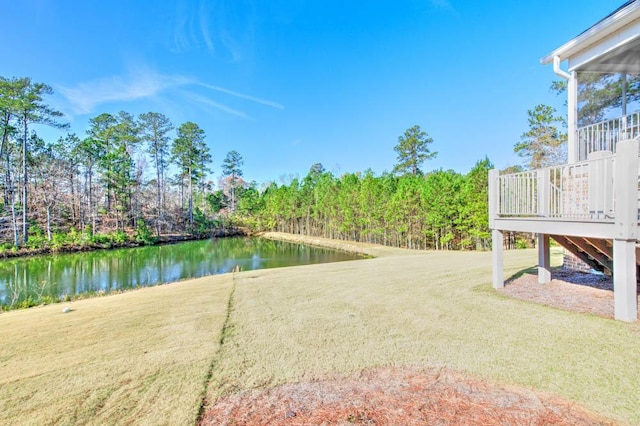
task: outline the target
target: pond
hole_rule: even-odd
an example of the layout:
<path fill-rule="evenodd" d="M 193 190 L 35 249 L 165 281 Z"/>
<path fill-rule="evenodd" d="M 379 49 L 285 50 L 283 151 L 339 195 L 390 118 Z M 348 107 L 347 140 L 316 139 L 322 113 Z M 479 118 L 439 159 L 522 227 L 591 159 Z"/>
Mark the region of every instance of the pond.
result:
<path fill-rule="evenodd" d="M 40 256 L 5 260 L 0 261 L 0 304 L 8 307 L 33 305 L 45 301 L 63 300 L 82 293 L 105 293 L 172 282 L 180 280 L 230 272 L 239 267 L 241 271 L 359 259 L 360 256 L 338 251 L 258 238 L 221 238 L 155 246 Z"/>

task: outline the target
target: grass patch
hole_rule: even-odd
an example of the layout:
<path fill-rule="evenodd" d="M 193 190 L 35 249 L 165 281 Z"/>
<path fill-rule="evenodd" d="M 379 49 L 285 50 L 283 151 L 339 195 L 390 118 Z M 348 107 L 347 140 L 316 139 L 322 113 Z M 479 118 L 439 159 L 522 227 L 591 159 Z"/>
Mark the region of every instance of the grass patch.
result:
<path fill-rule="evenodd" d="M 227 305 L 231 288 L 230 276 L 214 276 L 177 284 L 142 289 L 121 294 L 63 304 L 72 310 L 63 314 L 61 305 L 45 306 L 22 311 L 13 311 L 0 315 L 0 334 L 4 337 L 0 349 L 0 424 L 193 424 L 198 415 L 210 365 L 219 347 L 220 333 L 227 314 Z"/>
<path fill-rule="evenodd" d="M 492 291 L 477 291 L 477 287 L 489 289 L 491 284 L 491 254 L 478 252 L 420 252 L 398 251 L 394 255 L 368 260 L 263 271 L 238 276 L 230 325 L 233 329 L 221 350 L 220 362 L 210 382 L 209 401 L 232 391 L 267 387 L 300 380 L 311 380 L 333 374 L 348 374 L 380 366 L 444 366 L 499 383 L 520 385 L 565 397 L 604 415 L 633 424 L 640 424 L 640 408 L 636 403 L 640 390 L 640 339 L 638 326 L 587 315 L 572 313 L 507 298 Z M 506 252 L 506 277 L 528 268 L 537 260 L 534 249 Z"/>
<path fill-rule="evenodd" d="M 528 387 L 565 397 L 597 412 L 631 424 L 640 424 L 640 407 L 636 404 L 640 388 L 640 326 L 555 309 L 511 299 L 491 290 L 491 254 L 484 252 L 419 252 L 362 245 L 368 254 L 380 256 L 374 259 L 227 274 L 97 298 L 0 314 L 0 424 L 195 424 L 201 409 L 204 385 L 210 404 L 221 394 L 340 374 L 348 375 L 379 366 L 444 366 L 485 380 Z M 537 255 L 532 249 L 506 252 L 506 277 L 535 265 Z M 61 313 L 66 305 L 73 310 Z"/>

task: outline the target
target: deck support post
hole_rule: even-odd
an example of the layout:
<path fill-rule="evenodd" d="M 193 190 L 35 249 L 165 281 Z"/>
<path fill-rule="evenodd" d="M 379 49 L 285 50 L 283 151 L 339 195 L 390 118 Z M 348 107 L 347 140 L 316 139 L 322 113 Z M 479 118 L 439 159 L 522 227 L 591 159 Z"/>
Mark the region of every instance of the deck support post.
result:
<path fill-rule="evenodd" d="M 633 322 L 637 320 L 638 311 L 637 305 L 636 259 L 635 254 L 636 240 L 627 241 L 615 239 L 613 242 L 613 269 L 614 291 L 614 313 L 615 319 L 628 322 Z"/>
<path fill-rule="evenodd" d="M 613 245 L 614 304 L 614 315 L 617 320 L 632 322 L 637 320 L 637 307 L 636 252 L 635 247 L 638 236 L 637 228 L 638 218 L 638 140 L 626 140 L 618 143 L 616 149 L 614 176 L 615 215 L 615 229 Z"/>
<path fill-rule="evenodd" d="M 551 280 L 550 253 L 550 240 L 549 235 L 545 234 L 537 234 L 538 256 L 538 282 L 542 284 L 548 284 Z"/>
<path fill-rule="evenodd" d="M 492 242 L 493 276 L 493 285 L 494 289 L 499 289 L 504 287 L 504 240 L 502 230 L 492 229 Z"/>
<path fill-rule="evenodd" d="M 498 216 L 499 210 L 499 197 L 498 190 L 499 170 L 493 169 L 488 171 L 489 189 L 489 226 L 492 230 L 492 256 L 493 278 L 493 289 L 499 289 L 504 287 L 504 241 L 503 232 L 495 228 L 495 220 Z"/>

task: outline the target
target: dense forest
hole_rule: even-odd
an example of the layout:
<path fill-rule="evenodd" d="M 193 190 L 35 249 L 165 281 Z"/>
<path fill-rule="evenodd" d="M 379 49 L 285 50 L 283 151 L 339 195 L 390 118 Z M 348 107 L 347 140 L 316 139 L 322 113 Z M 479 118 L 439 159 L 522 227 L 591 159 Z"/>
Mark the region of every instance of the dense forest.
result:
<path fill-rule="evenodd" d="M 159 113 L 149 112 L 136 117 L 123 111 L 115 115 L 104 113 L 90 119 L 89 128 L 83 137 L 70 132 L 54 141 L 46 141 L 33 130 L 34 123 L 69 130 L 61 120 L 62 114 L 48 106 L 44 98 L 51 93 L 51 88 L 44 84 L 32 82 L 29 78 L 0 79 L 0 135 L 2 139 L 0 149 L 0 240 L 3 248 L 25 246 L 34 248 L 44 245 L 57 246 L 87 242 L 123 243 L 131 237 L 150 241 L 156 236 L 169 233 L 204 233 L 213 227 L 214 212 L 207 210 L 206 194 L 211 192 L 214 183 L 207 180 L 211 156 L 204 132 L 195 122 L 185 122 L 175 129 L 169 118 Z"/>
<path fill-rule="evenodd" d="M 489 236 L 487 206 L 487 171 L 493 167 L 488 158 L 478 162 L 466 176 L 451 170 L 440 170 L 421 175 L 410 174 L 399 176 L 389 173 L 377 176 L 371 171 L 360 173 L 346 173 L 339 177 L 325 171 L 321 165 L 315 164 L 304 179 L 294 179 L 287 185 L 270 184 L 262 193 L 252 186 L 242 192 L 236 214 L 237 219 L 255 229 L 270 230 L 411 248 L 456 249 L 484 249 L 489 247 Z"/>
<path fill-rule="evenodd" d="M 417 125 L 406 130 L 394 148 L 398 159 L 392 172 L 377 176 L 370 170 L 363 173 L 346 173 L 339 177 L 325 171 L 321 164 L 314 164 L 304 179 L 293 179 L 289 184 L 281 185 L 271 184 L 260 192 L 254 187 L 242 188 L 234 219 L 253 229 L 281 231 L 291 233 L 419 249 L 485 249 L 489 247 L 488 211 L 488 172 L 493 166 L 488 158 L 478 161 L 473 169 L 465 175 L 449 170 L 439 170 L 424 174 L 421 168 L 424 162 L 438 155 L 430 149 L 433 139 Z"/>

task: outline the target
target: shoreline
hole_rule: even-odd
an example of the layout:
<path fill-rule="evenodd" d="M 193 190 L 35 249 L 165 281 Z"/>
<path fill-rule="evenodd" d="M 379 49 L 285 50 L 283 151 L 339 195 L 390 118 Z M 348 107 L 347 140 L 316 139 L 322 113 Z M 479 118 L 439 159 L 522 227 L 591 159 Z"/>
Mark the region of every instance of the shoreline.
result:
<path fill-rule="evenodd" d="M 312 236 L 269 231 L 265 231 L 254 234 L 255 236 L 273 240 L 288 242 L 298 244 L 304 244 L 315 247 L 332 249 L 352 253 L 359 254 L 369 258 L 375 258 L 401 255 L 425 253 L 429 251 L 399 248 L 344 240 L 338 240 L 321 237 L 316 237 Z"/>
<path fill-rule="evenodd" d="M 336 240 L 273 232 L 252 233 L 245 229 L 235 228 L 233 229 L 219 230 L 211 235 L 204 237 L 185 235 L 164 235 L 157 243 L 148 246 L 168 245 L 191 241 L 197 241 L 216 238 L 251 237 L 265 238 L 269 240 L 286 242 L 294 244 L 304 244 L 318 248 L 322 248 L 345 252 L 362 256 L 361 260 L 378 257 L 379 251 L 374 250 L 377 246 L 351 242 L 344 242 Z M 0 304 L 0 314 L 12 311 L 18 311 L 33 308 L 72 302 L 131 292 L 136 290 L 186 282 L 202 278 L 228 274 L 220 274 L 206 275 L 202 277 L 193 277 L 181 279 L 174 281 L 107 291 L 90 291 L 71 295 L 67 294 L 56 297 L 43 296 L 40 300 L 30 300 L 23 304 L 8 305 Z M 145 244 L 128 243 L 106 247 L 95 245 L 74 250 L 35 250 L 26 254 L 17 254 L 13 256 L 0 256 L 0 260 L 19 259 L 40 256 L 77 253 L 104 250 L 114 250 L 143 247 Z"/>
<path fill-rule="evenodd" d="M 239 228 L 231 229 L 218 229 L 209 234 L 205 235 L 175 234 L 165 234 L 155 238 L 159 239 L 151 244 L 130 240 L 120 244 L 110 242 L 108 243 L 93 243 L 65 245 L 59 248 L 44 247 L 36 248 L 21 247 L 14 250 L 13 247 L 0 252 L 0 260 L 6 259 L 25 258 L 40 255 L 50 255 L 74 253 L 117 249 L 132 248 L 148 246 L 174 244 L 182 242 L 203 240 L 213 238 L 223 238 L 239 236 L 251 236 L 247 230 Z"/>

